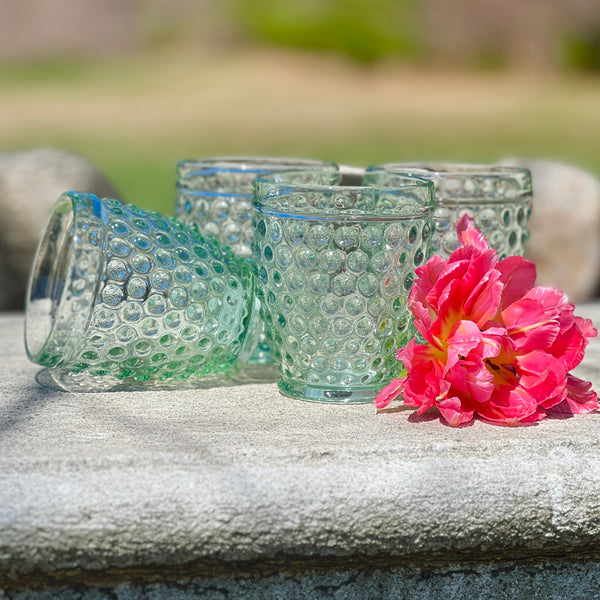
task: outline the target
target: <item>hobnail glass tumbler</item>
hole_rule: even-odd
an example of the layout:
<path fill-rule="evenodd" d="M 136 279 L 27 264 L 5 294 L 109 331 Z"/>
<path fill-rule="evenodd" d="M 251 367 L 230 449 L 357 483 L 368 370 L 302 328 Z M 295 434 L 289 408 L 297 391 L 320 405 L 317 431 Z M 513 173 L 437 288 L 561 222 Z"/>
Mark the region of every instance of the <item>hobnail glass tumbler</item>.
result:
<path fill-rule="evenodd" d="M 430 181 L 411 177 L 395 178 L 394 186 L 342 186 L 340 173 L 312 172 L 303 171 L 260 176 L 255 182 L 253 259 L 256 291 L 273 348 L 280 361 L 279 389 L 283 395 L 309 400 L 350 403 L 371 402 L 383 383 L 398 373 L 399 363 L 394 357 L 394 350 L 405 345 L 413 335 L 413 325 L 406 301 L 414 279 L 414 269 L 426 261 L 430 242 L 434 204 L 433 186 Z"/>
<path fill-rule="evenodd" d="M 512 255 L 524 255 L 529 234 L 528 223 L 531 212 L 532 188 L 530 171 L 523 168 L 486 165 L 451 163 L 390 163 L 367 169 L 372 174 L 366 177 L 377 183 L 376 172 L 381 169 L 431 179 L 435 185 L 436 206 L 434 221 L 433 247 L 436 254 L 446 258 L 458 247 L 456 224 L 465 212 L 474 218 L 475 223 L 501 258 Z"/>
<path fill-rule="evenodd" d="M 221 244 L 226 245 L 237 255 L 245 259 L 251 259 L 252 223 L 252 196 L 254 179 L 259 175 L 269 172 L 303 168 L 324 168 L 337 171 L 337 165 L 330 162 L 289 158 L 265 157 L 222 157 L 218 158 L 192 159 L 180 161 L 177 166 L 177 183 L 176 216 L 187 224 L 196 224 L 203 234 L 214 236 Z M 252 348 L 248 361 L 252 364 L 262 364 L 273 362 L 269 350 L 269 343 L 265 336 L 263 324 L 258 320 L 253 325 L 246 345 Z"/>
<path fill-rule="evenodd" d="M 156 387 L 194 387 L 205 375 L 231 372 L 242 347 L 253 302 L 252 276 L 245 262 L 174 218 L 89 194 L 67 192 L 57 201 L 38 249 L 29 280 L 26 309 L 25 338 L 27 354 L 32 361 L 49 369 L 54 379 L 66 390 L 138 389 Z"/>
<path fill-rule="evenodd" d="M 214 236 L 221 243 L 228 246 L 234 253 L 243 258 L 250 259 L 252 254 L 251 245 L 253 232 L 252 227 L 252 197 L 254 180 L 258 175 L 283 170 L 312 168 L 337 170 L 337 165 L 330 162 L 288 158 L 262 157 L 224 157 L 220 158 L 196 159 L 180 161 L 177 166 L 177 183 L 176 216 L 186 224 L 196 224 L 202 233 Z"/>

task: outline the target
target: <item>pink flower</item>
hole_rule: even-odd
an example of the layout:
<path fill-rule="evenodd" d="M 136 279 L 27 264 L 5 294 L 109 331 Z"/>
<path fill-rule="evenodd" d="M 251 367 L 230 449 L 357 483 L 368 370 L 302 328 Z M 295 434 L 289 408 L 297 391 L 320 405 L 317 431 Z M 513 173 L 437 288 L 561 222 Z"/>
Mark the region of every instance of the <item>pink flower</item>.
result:
<path fill-rule="evenodd" d="M 512 425 L 540 420 L 549 414 L 569 415 L 588 412 L 598 407 L 597 397 L 590 384 L 568 373 L 582 361 L 589 338 L 598 335 L 590 320 L 574 316 L 574 308 L 563 292 L 551 287 L 534 287 L 536 272 L 534 263 L 520 257 L 499 258 L 466 214 L 458 223 L 457 230 L 460 246 L 447 261 L 436 255 L 416 271 L 417 277 L 408 301 L 419 333 L 425 343 L 417 343 L 416 338 L 395 354 L 404 364 L 406 375 L 389 383 L 375 398 L 375 406 L 382 409 L 402 393 L 405 405 L 417 407 L 419 415 L 435 406 L 449 425 L 457 426 L 472 420 L 476 414 L 487 420 Z"/>

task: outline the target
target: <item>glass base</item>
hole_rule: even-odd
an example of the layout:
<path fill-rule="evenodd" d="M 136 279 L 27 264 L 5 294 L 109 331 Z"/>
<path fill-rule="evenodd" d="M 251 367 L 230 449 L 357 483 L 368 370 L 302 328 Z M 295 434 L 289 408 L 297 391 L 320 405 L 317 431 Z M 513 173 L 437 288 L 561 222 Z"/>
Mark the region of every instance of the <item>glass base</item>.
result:
<path fill-rule="evenodd" d="M 165 391 L 191 389 L 207 389 L 239 385 L 235 380 L 232 372 L 212 373 L 197 377 L 189 377 L 185 379 L 175 378 L 167 379 L 162 381 L 157 379 L 137 380 L 131 377 L 120 379 L 109 375 L 95 376 L 87 372 L 74 372 L 66 370 L 45 368 L 38 372 L 35 377 L 38 384 L 43 388 L 71 392 L 85 393 L 131 391 Z"/>
<path fill-rule="evenodd" d="M 279 379 L 278 383 L 278 387 L 281 394 L 288 397 L 309 401 L 325 403 L 348 404 L 363 404 L 372 403 L 380 388 L 371 387 L 369 388 L 332 388 L 316 386 L 312 386 L 298 382 L 293 382 Z"/>

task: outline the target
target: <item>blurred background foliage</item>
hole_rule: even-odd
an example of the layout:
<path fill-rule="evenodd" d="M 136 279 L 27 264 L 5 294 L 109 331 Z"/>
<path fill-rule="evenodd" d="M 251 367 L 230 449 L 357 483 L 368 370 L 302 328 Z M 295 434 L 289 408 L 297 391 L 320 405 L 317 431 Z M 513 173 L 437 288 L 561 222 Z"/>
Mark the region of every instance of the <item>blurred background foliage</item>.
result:
<path fill-rule="evenodd" d="M 407 60 L 413 61 L 423 55 L 425 48 L 425 39 L 418 25 L 419 0 L 372 0 L 368 2 L 361 0 L 306 0 L 302 2 L 283 2 L 276 0 L 233 0 L 230 5 L 232 19 L 246 35 L 255 40 L 267 42 L 275 46 L 287 46 L 303 50 L 335 52 L 360 62 L 372 62 L 391 56 L 399 56 Z"/>
<path fill-rule="evenodd" d="M 257 41 L 306 50 L 336 52 L 362 62 L 372 62 L 393 57 L 412 64 L 450 62 L 482 68 L 501 68 L 523 64 L 536 67 L 561 67 L 575 70 L 600 71 L 600 4 L 595 0 L 504 0 L 498 3 L 491 0 L 321 0 L 288 1 L 283 0 L 228 0 L 230 18 L 244 35 Z"/>
<path fill-rule="evenodd" d="M 219 155 L 262 154 L 312 157 L 364 165 L 387 161 L 444 160 L 493 162 L 510 155 L 545 157 L 574 163 L 600 173 L 600 2 L 593 0 L 221 0 L 0 0 L 0 152 L 50 145 L 85 155 L 107 174 L 128 201 L 169 212 L 173 208 L 175 163 L 184 158 Z"/>

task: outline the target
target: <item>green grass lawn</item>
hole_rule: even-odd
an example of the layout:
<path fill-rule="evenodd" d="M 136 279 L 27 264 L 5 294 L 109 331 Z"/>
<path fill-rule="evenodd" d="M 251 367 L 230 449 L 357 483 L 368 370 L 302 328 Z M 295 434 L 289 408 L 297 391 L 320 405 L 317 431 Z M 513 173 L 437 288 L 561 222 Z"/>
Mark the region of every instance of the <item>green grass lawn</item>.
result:
<path fill-rule="evenodd" d="M 58 147 L 85 155 L 104 171 L 122 193 L 124 199 L 144 207 L 173 212 L 175 163 L 184 158 L 219 155 L 279 155 L 312 157 L 359 165 L 388 161 L 443 160 L 492 162 L 510 155 L 550 158 L 574 163 L 600 174 L 600 79 L 553 75 L 428 72 L 408 70 L 398 64 L 366 69 L 323 56 L 254 52 L 213 56 L 153 55 L 101 61 L 72 61 L 0 66 L 0 152 L 39 146 Z"/>

